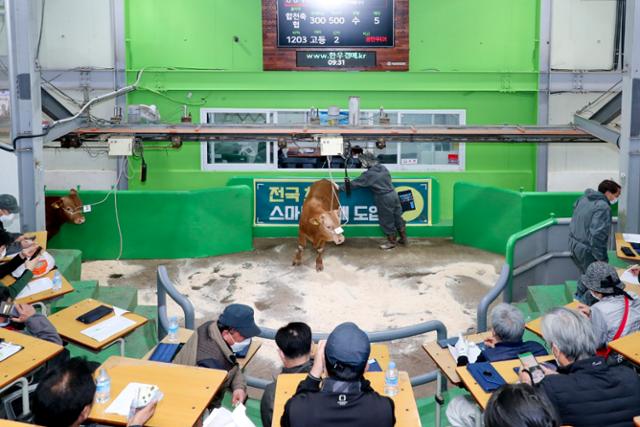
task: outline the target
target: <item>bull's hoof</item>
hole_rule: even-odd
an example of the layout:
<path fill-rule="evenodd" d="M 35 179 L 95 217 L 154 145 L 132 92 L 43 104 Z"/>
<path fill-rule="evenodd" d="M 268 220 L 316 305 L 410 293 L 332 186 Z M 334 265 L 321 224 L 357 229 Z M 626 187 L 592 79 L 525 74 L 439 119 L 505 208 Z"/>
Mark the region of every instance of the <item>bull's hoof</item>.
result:
<path fill-rule="evenodd" d="M 301 265 L 301 261 L 300 260 L 296 260 L 294 259 L 292 263 L 292 266 L 299 266 Z"/>
<path fill-rule="evenodd" d="M 316 264 L 316 271 L 318 272 L 323 271 L 324 267 L 322 264 Z"/>

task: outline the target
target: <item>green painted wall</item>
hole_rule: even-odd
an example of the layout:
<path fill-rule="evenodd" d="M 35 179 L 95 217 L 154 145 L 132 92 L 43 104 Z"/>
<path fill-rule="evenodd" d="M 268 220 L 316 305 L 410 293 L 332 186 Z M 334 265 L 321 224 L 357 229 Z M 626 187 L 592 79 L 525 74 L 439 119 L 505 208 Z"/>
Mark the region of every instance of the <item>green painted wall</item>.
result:
<path fill-rule="evenodd" d="M 198 121 L 200 108 L 294 108 L 325 107 L 334 104 L 346 107 L 348 95 L 360 96 L 363 109 L 384 107 L 388 109 L 466 109 L 468 124 L 493 124 L 500 123 L 531 124 L 536 122 L 538 71 L 538 0 L 410 0 L 410 72 L 262 72 L 261 0 L 187 0 L 180 2 L 165 0 L 126 0 L 127 62 L 129 80 L 134 79 L 137 71 L 143 68 L 142 89 L 128 95 L 128 103 L 158 104 L 163 121 L 178 122 L 183 104 L 188 104 L 194 120 Z M 438 205 L 441 220 L 450 223 L 453 213 L 453 185 L 460 180 L 514 189 L 533 189 L 535 181 L 535 147 L 531 145 L 499 144 L 467 144 L 465 172 L 425 173 L 438 179 L 441 189 Z M 200 146 L 195 143 L 187 143 L 179 150 L 146 150 L 145 157 L 149 167 L 147 183 L 139 182 L 139 163 L 134 159 L 131 164 L 130 188 L 137 190 L 184 190 L 225 186 L 231 177 L 256 175 L 251 173 L 225 172 L 201 172 L 200 167 Z M 274 171 L 274 177 L 289 173 Z M 414 175 L 397 173 L 398 177 Z"/>
<path fill-rule="evenodd" d="M 241 186 L 191 191 L 125 191 L 117 193 L 117 206 L 123 238 L 122 259 L 150 259 L 203 257 L 252 250 L 252 214 L 250 210 L 252 194 L 249 188 Z M 81 191 L 80 196 L 84 204 L 96 204 L 90 213 L 85 214 L 86 222 L 82 225 L 64 224 L 59 234 L 53 237 L 49 243 L 51 248 L 72 248 L 82 250 L 83 260 L 114 259 L 119 255 L 120 240 L 116 222 L 114 195 L 104 191 Z M 68 192 L 48 192 L 47 195 L 64 195 Z"/>
<path fill-rule="evenodd" d="M 558 217 L 571 217 L 573 212 L 573 204 L 582 194 L 578 192 L 564 192 L 542 193 L 506 190 L 499 188 L 469 183 L 456 183 L 454 190 L 454 201 L 453 234 L 455 242 L 483 249 L 504 255 L 507 241 L 511 235 L 535 224 L 554 215 Z"/>

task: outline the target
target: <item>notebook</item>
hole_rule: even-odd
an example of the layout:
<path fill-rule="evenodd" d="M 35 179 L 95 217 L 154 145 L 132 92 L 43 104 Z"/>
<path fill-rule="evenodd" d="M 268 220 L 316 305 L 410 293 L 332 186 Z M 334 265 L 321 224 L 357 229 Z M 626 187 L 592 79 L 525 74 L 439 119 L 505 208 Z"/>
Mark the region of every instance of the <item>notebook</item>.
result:
<path fill-rule="evenodd" d="M 23 347 L 19 345 L 14 344 L 7 342 L 0 342 L 0 362 L 5 360 L 20 351 Z"/>
<path fill-rule="evenodd" d="M 501 376 L 489 362 L 481 362 L 479 363 L 473 363 L 466 366 L 469 372 L 480 386 L 485 392 L 491 392 L 506 384 L 505 380 Z"/>

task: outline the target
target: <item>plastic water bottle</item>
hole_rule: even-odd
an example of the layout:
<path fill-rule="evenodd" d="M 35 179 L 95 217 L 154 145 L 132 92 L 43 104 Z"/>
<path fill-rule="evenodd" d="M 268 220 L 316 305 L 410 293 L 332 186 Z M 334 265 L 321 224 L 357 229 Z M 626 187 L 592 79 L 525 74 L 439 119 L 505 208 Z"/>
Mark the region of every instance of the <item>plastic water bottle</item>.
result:
<path fill-rule="evenodd" d="M 398 370 L 394 361 L 390 361 L 388 367 L 387 371 L 385 373 L 385 379 L 384 394 L 390 397 L 397 395 L 398 391 Z"/>
<path fill-rule="evenodd" d="M 104 368 L 101 368 L 97 379 L 96 380 L 96 388 L 95 397 L 96 403 L 107 403 L 110 399 L 110 393 L 111 381 L 109 376 Z"/>
<path fill-rule="evenodd" d="M 55 292 L 56 291 L 60 290 L 62 287 L 62 277 L 59 271 L 57 270 L 56 270 L 53 277 L 52 282 L 52 288 Z"/>
<path fill-rule="evenodd" d="M 168 341 L 173 342 L 177 342 L 178 340 L 178 333 L 179 325 L 178 320 L 176 316 L 172 316 L 169 318 L 168 337 Z"/>

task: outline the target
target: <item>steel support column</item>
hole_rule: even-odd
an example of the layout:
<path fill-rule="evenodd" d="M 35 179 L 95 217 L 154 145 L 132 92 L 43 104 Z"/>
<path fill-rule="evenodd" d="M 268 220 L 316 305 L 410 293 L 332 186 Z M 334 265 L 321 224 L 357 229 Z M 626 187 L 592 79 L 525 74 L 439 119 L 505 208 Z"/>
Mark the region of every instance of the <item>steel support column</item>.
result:
<path fill-rule="evenodd" d="M 626 9 L 625 41 L 623 79 L 623 87 L 620 144 L 620 176 L 623 189 L 619 209 L 619 218 L 621 231 L 636 233 L 640 232 L 640 0 L 627 0 Z"/>
<path fill-rule="evenodd" d="M 125 38 L 125 0 L 112 0 L 112 12 L 114 51 L 114 91 L 126 86 L 126 68 L 125 57 L 126 53 Z M 118 178 L 117 190 L 128 190 L 128 181 L 127 177 L 128 161 L 127 157 L 123 156 L 117 158 L 117 164 L 116 175 Z M 126 116 L 126 95 L 121 95 L 116 98 L 116 107 L 120 108 L 124 119 Z"/>
<path fill-rule="evenodd" d="M 11 119 L 11 136 L 16 143 L 16 151 L 18 163 L 20 211 L 21 227 L 23 231 L 43 230 L 45 226 L 44 191 L 42 158 L 43 152 L 43 139 L 39 136 L 42 132 L 40 77 L 35 67 L 35 50 L 37 34 L 33 31 L 32 24 L 35 20 L 34 1 L 6 0 L 6 21 L 8 40 L 9 62 L 9 76 Z"/>
<path fill-rule="evenodd" d="M 539 56 L 539 63 L 540 71 L 538 95 L 538 108 L 537 125 L 547 125 L 549 120 L 550 76 L 550 47 L 551 25 L 551 0 L 540 0 L 540 17 Z M 536 191 L 546 191 L 548 184 L 548 162 L 549 148 L 546 143 L 539 143 L 537 147 L 536 178 Z"/>

